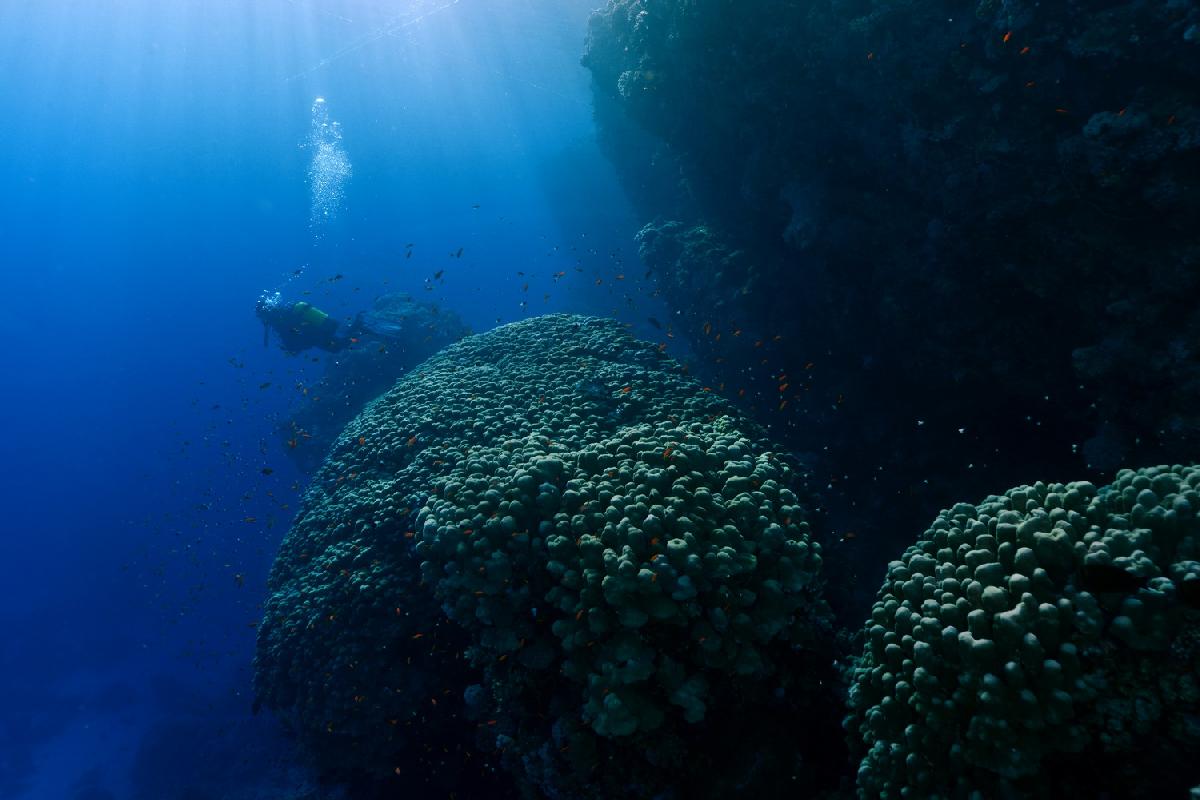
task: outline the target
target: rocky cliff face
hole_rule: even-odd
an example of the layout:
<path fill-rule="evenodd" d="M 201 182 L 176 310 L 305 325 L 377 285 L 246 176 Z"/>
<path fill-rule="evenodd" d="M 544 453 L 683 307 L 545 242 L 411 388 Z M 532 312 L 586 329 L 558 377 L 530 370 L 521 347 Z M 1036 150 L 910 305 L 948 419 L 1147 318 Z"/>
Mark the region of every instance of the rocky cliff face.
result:
<path fill-rule="evenodd" d="M 1020 462 L 1038 461 L 1050 469 L 1109 471 L 1122 462 L 1181 458 L 1200 442 L 1200 242 L 1194 233 L 1200 211 L 1200 9 L 1185 3 L 951 3 L 738 0 L 612 0 L 592 18 L 584 61 L 593 74 L 601 135 L 647 225 L 640 238 L 641 254 L 680 313 L 679 326 L 725 381 L 748 380 L 727 365 L 759 364 L 755 341 L 773 346 L 768 375 L 759 375 L 762 409 L 788 398 L 780 421 L 829 445 L 829 473 L 885 482 L 888 491 L 922 493 L 920 481 L 991 471 L 991 481 L 1018 479 Z"/>

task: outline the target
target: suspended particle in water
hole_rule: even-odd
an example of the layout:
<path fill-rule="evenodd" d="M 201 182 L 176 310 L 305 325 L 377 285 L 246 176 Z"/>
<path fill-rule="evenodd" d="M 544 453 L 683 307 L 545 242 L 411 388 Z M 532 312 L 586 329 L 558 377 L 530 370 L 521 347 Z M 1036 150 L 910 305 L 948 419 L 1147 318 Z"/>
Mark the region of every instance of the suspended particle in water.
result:
<path fill-rule="evenodd" d="M 344 200 L 345 186 L 352 173 L 352 166 L 342 142 L 341 124 L 331 119 L 327 102 L 323 97 L 317 97 L 313 103 L 311 113 L 311 127 L 307 145 L 311 152 L 311 159 L 308 176 L 311 196 L 310 221 L 314 234 L 319 236 L 324 225 L 336 218 Z"/>

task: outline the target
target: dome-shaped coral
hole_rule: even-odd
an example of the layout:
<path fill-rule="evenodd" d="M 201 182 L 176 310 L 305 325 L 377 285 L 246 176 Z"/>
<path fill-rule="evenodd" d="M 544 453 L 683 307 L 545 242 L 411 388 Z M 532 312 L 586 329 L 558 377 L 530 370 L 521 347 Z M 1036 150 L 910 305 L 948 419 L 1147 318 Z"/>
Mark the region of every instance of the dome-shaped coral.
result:
<path fill-rule="evenodd" d="M 791 779 L 798 767 L 797 735 L 778 735 L 799 706 L 827 693 L 811 675 L 822 670 L 812 645 L 829 622 L 816 588 L 820 547 L 810 539 L 793 466 L 769 450 L 758 428 L 690 378 L 656 346 L 636 341 L 614 321 L 555 315 L 510 325 L 453 345 L 409 373 L 346 428 L 305 498 L 305 505 L 279 553 L 259 642 L 258 685 L 261 698 L 290 717 L 312 742 L 346 731 L 343 767 L 385 770 L 420 737 L 402 738 L 411 721 L 449 731 L 469 716 L 483 746 L 525 781 L 554 796 L 702 796 L 738 782 Z M 757 732 L 730 743 L 727 720 L 739 713 L 759 715 Z M 696 758 L 722 760 L 719 779 L 692 769 Z"/>
<path fill-rule="evenodd" d="M 1019 487 L 976 506 L 961 503 L 942 513 L 923 537 L 892 564 L 865 630 L 865 650 L 853 674 L 847 725 L 863 756 L 857 776 L 862 797 L 1059 796 L 1090 796 L 1096 786 L 1121 797 L 1186 790 L 1190 778 L 1165 767 L 1183 754 L 1200 754 L 1200 562 L 1200 468 L 1175 466 L 1121 471 L 1113 485 L 1099 489 L 1087 482 Z"/>

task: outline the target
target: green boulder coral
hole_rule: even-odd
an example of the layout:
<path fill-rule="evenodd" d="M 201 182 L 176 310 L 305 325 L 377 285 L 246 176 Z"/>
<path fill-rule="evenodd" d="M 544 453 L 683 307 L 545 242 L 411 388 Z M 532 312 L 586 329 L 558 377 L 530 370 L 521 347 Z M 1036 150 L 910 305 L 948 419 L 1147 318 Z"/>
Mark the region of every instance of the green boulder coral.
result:
<path fill-rule="evenodd" d="M 350 728 L 343 751 L 346 768 L 391 769 L 388 748 L 406 749 L 416 740 L 393 738 L 406 722 L 420 718 L 456 742 L 460 723 L 470 719 L 484 749 L 497 754 L 522 783 L 556 797 L 695 796 L 815 775 L 822 767 L 803 764 L 790 717 L 802 708 L 815 717 L 827 692 L 812 676 L 826 673 L 828 612 L 818 593 L 820 550 L 809 534 L 795 466 L 771 451 L 760 429 L 690 378 L 655 345 L 637 341 L 614 321 L 554 314 L 500 328 L 453 345 L 408 373 L 346 428 L 318 474 L 275 565 L 258 649 L 259 696 L 318 743 L 339 725 Z M 734 743 L 725 736 L 729 720 L 755 713 L 761 724 Z M 720 766 L 719 780 L 691 768 L 697 756 Z"/>
<path fill-rule="evenodd" d="M 974 506 L 962 503 L 942 512 L 920 540 L 891 565 L 864 632 L 865 650 L 852 674 L 847 727 L 862 757 L 857 778 L 862 797 L 1032 797 L 1091 796 L 1101 790 L 1123 797 L 1183 793 L 1195 779 L 1167 766 L 1200 755 L 1200 532 L 1200 467 L 1165 466 L 1118 473 L 1113 485 L 1098 489 L 1088 482 L 1023 486 Z"/>

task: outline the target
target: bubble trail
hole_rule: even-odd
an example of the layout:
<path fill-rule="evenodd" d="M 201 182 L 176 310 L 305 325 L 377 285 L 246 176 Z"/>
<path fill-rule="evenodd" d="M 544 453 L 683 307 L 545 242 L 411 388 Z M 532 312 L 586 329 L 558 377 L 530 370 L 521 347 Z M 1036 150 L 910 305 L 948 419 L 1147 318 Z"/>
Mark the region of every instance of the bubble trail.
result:
<path fill-rule="evenodd" d="M 336 218 L 344 199 L 345 186 L 352 173 L 352 165 L 343 144 L 340 123 L 331 119 L 326 101 L 323 97 L 316 97 L 312 107 L 312 124 L 307 144 L 312 153 L 308 176 L 311 194 L 310 225 L 315 236 L 320 236 L 324 225 Z"/>

